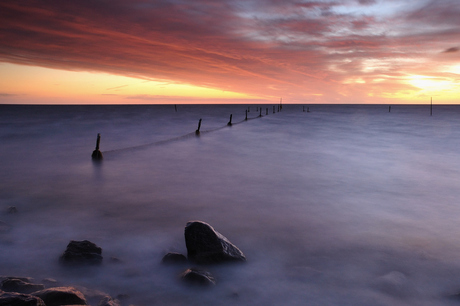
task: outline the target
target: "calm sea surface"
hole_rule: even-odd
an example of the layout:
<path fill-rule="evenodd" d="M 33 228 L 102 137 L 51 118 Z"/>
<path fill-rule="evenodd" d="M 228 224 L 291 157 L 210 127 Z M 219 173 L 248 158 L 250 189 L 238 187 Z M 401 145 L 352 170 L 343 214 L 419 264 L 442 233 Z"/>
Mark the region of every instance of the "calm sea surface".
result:
<path fill-rule="evenodd" d="M 310 112 L 303 112 L 303 105 L 284 105 L 282 111 L 273 113 L 273 105 L 250 105 L 249 120 L 244 122 L 247 105 L 187 105 L 169 106 L 22 106 L 0 105 L 0 275 L 32 276 L 39 282 L 44 278 L 54 278 L 64 285 L 80 285 L 107 292 L 113 296 L 128 295 L 124 303 L 140 306 L 163 305 L 458 305 L 460 301 L 447 297 L 460 291 L 460 106 L 435 106 L 431 117 L 429 106 L 393 106 L 388 112 L 388 106 L 309 105 Z M 218 280 L 215 288 L 203 291 L 184 287 L 176 278 L 187 266 L 162 266 L 161 257 L 168 252 L 186 253 L 183 233 L 185 224 L 191 220 L 201 220 L 209 223 L 243 251 L 249 261 L 245 264 L 204 267 Z M 103 249 L 104 265 L 79 270 L 63 269 L 57 261 L 70 240 L 91 240 Z M 101 134 L 102 163 L 94 163 L 90 156 L 95 147 L 97 132 Z M 201 118 L 201 136 L 193 135 Z M 6 213 L 12 205 L 19 211 L 15 214 Z M 234 126 L 226 126 L 232 113 Z"/>

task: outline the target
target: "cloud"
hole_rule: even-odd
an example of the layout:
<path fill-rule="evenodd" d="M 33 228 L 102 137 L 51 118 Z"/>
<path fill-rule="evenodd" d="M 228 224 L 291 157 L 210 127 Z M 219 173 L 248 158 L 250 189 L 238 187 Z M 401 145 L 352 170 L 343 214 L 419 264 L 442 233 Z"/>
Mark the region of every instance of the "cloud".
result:
<path fill-rule="evenodd" d="M 127 1 L 117 0 L 43 1 L 19 0 L 0 2 L 0 61 L 14 63 L 72 70 L 99 71 L 148 79 L 161 79 L 270 97 L 290 95 L 299 99 L 304 95 L 320 92 L 332 95 L 337 85 L 346 79 L 380 71 L 375 69 L 363 70 L 363 64 L 372 60 L 384 60 L 388 65 L 386 72 L 397 72 L 401 69 L 414 74 L 420 67 L 401 60 L 408 58 L 421 58 L 429 62 L 432 50 L 439 50 L 457 40 L 459 32 L 458 6 L 450 0 L 431 1 L 423 6 L 405 6 L 403 11 L 393 10 L 392 1 L 386 2 L 382 9 L 387 9 L 384 18 L 377 9 L 379 2 L 372 0 L 299 1 L 225 0 L 199 0 L 193 1 L 171 0 L 141 0 Z"/>
<path fill-rule="evenodd" d="M 460 49 L 457 47 L 453 47 L 449 48 L 443 51 L 442 53 L 454 53 L 460 51 Z"/>

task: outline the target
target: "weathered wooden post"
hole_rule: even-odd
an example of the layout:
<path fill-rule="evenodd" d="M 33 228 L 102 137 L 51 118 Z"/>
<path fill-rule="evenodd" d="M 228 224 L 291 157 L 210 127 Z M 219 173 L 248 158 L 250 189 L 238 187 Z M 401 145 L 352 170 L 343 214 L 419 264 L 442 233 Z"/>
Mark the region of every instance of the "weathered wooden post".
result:
<path fill-rule="evenodd" d="M 432 105 L 433 107 L 432 102 L 432 98 L 431 96 L 431 100 L 430 111 L 430 116 L 432 116 Z"/>
<path fill-rule="evenodd" d="M 100 144 L 100 133 L 98 133 L 97 136 L 96 148 L 95 149 L 92 153 L 92 159 L 95 160 L 99 160 L 103 159 L 103 157 L 102 153 L 99 148 Z"/>
<path fill-rule="evenodd" d="M 227 125 L 230 126 L 232 126 L 232 113 L 230 116 L 230 119 Z"/>
<path fill-rule="evenodd" d="M 249 120 L 248 119 L 248 115 L 247 117 L 248 110 L 246 110 L 245 121 Z"/>
<path fill-rule="evenodd" d="M 196 131 L 195 132 L 196 135 L 199 135 L 200 134 L 200 130 L 201 124 L 202 119 L 199 119 L 198 127 Z"/>

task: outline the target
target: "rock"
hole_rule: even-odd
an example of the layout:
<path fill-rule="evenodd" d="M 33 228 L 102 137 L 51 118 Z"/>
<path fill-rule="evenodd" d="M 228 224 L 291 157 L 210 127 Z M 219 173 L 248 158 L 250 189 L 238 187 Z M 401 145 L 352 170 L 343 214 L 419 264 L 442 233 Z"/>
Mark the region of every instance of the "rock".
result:
<path fill-rule="evenodd" d="M 82 241 L 72 241 L 68 244 L 67 248 L 60 258 L 61 262 L 65 263 L 82 264 L 80 263 L 93 264 L 98 264 L 102 263 L 103 258 L 101 254 L 103 250 L 95 244 L 91 242 L 86 240 Z"/>
<path fill-rule="evenodd" d="M 4 291 L 10 292 L 27 293 L 31 293 L 37 291 L 42 290 L 45 288 L 43 284 L 36 284 L 30 283 L 28 279 L 22 278 L 8 277 L 1 282 L 1 289 Z"/>
<path fill-rule="evenodd" d="M 31 295 L 41 298 L 45 302 L 46 306 L 51 306 L 72 305 L 87 305 L 86 300 L 83 294 L 79 291 L 74 288 L 70 287 L 55 287 L 35 292 Z"/>
<path fill-rule="evenodd" d="M 8 206 L 7 213 L 12 214 L 14 214 L 18 212 L 17 208 L 14 206 L 10 206 L 9 208 Z"/>
<path fill-rule="evenodd" d="M 178 264 L 187 263 L 187 259 L 185 255 L 179 253 L 169 252 L 171 253 L 167 253 L 162 259 L 162 263 L 167 264 Z"/>
<path fill-rule="evenodd" d="M 244 262 L 246 259 L 245 255 L 223 235 L 216 231 L 207 223 L 199 221 L 191 221 L 193 222 L 188 222 L 185 228 L 185 237 L 188 259 L 197 263 L 202 264 L 238 261 Z"/>
<path fill-rule="evenodd" d="M 9 292 L 1 292 L 0 290 L 0 306 L 47 306 L 44 302 L 43 300 L 38 297 L 32 295 L 19 293 Z"/>
<path fill-rule="evenodd" d="M 111 298 L 112 297 L 107 296 L 99 302 L 98 306 L 121 306 L 121 304 L 119 300 Z"/>
<path fill-rule="evenodd" d="M 215 285 L 215 281 L 212 275 L 208 272 L 203 270 L 199 270 L 194 268 L 190 268 L 183 272 L 180 277 L 186 283 L 192 285 L 207 286 L 211 286 Z"/>

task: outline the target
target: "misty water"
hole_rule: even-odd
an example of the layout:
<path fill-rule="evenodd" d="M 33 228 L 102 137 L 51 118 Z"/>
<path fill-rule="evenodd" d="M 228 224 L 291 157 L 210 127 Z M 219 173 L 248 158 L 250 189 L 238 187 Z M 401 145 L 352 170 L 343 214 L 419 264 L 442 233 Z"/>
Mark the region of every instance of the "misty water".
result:
<path fill-rule="evenodd" d="M 304 113 L 302 105 L 283 105 L 282 111 L 273 113 L 273 105 L 250 105 L 249 121 L 244 120 L 248 105 L 187 105 L 139 106 L 22 106 L 0 105 L 0 275 L 32 276 L 39 284 L 43 278 L 53 278 L 63 285 L 78 285 L 107 292 L 113 296 L 124 295 L 123 305 L 363 305 L 458 305 L 460 300 L 450 297 L 460 291 L 460 106 L 435 106 L 431 117 L 429 106 L 392 106 L 390 113 L 387 106 L 312 105 Z M 186 253 L 183 228 L 189 220 L 204 220 L 239 247 L 247 257 L 247 263 L 204 266 L 216 279 L 216 286 L 207 290 L 186 287 L 178 279 L 178 275 L 191 265 L 163 266 L 160 259 L 168 252 Z M 70 240 L 87 239 L 103 248 L 103 265 L 71 269 L 61 266 L 58 260 Z M 101 134 L 102 163 L 91 161 L 97 134 Z M 202 121 L 200 137 L 194 135 L 201 117 Z M 14 205 L 18 212 L 13 214 L 6 212 Z M 234 126 L 226 126 L 231 113 Z"/>

